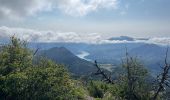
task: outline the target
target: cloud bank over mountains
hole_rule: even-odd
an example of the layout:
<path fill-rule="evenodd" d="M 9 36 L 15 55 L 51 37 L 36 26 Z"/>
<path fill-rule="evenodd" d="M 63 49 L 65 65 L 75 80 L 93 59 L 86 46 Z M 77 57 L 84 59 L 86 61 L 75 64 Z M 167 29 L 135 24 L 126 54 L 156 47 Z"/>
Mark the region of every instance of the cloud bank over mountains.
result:
<path fill-rule="evenodd" d="M 105 9 L 109 8 L 114 9 L 118 6 L 117 5 L 118 0 L 0 0 L 0 18 L 5 18 L 18 19 L 22 18 L 26 16 L 33 16 L 39 13 L 44 12 L 55 12 L 60 11 L 66 14 L 73 16 L 83 16 L 88 14 L 88 13 L 96 11 L 100 9 Z"/>
<path fill-rule="evenodd" d="M 94 43 L 101 40 L 102 38 L 99 34 L 95 33 L 89 33 L 85 34 L 84 32 L 84 34 L 72 32 L 62 32 L 46 31 L 38 31 L 30 29 L 20 28 L 11 28 L 4 26 L 2 27 L 0 27 L 0 38 L 3 39 L 10 39 L 8 38 L 14 35 L 19 38 L 23 40 L 25 40 L 31 42 L 73 42 L 77 43 L 82 42 L 86 43 L 86 42 L 90 43 Z"/>
<path fill-rule="evenodd" d="M 103 38 L 102 34 L 98 33 L 83 33 L 67 32 L 63 32 L 45 31 L 39 31 L 30 29 L 20 28 L 11 28 L 5 26 L 1 27 L 0 28 L 0 40 L 6 41 L 4 40 L 9 40 L 10 36 L 16 35 L 15 36 L 23 40 L 25 40 L 29 42 L 64 42 L 81 43 L 97 44 L 112 43 L 139 43 L 141 42 L 146 43 L 150 43 L 164 45 L 168 45 L 170 42 L 170 37 L 161 37 L 143 38 L 134 38 L 125 36 L 115 37 L 110 37 L 110 39 Z"/>

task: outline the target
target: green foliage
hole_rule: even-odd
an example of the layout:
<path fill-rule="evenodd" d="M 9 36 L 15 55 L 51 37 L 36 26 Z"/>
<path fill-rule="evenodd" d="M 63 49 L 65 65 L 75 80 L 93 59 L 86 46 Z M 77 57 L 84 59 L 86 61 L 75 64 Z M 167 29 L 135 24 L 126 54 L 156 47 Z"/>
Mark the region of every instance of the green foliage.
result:
<path fill-rule="evenodd" d="M 26 43 L 21 41 L 20 40 L 13 37 L 11 37 L 11 41 L 9 45 L 3 47 L 3 49 L 0 53 L 0 71 L 1 75 L 6 75 L 14 71 L 20 71 L 31 65 L 32 58 L 31 51 L 26 48 Z"/>
<path fill-rule="evenodd" d="M 131 57 L 127 57 L 124 62 L 123 65 L 124 70 L 125 68 L 125 72 L 120 76 L 119 80 L 119 84 L 121 88 L 122 92 L 121 91 L 122 98 L 130 100 L 146 100 L 150 99 L 151 95 L 150 91 L 151 91 L 150 89 L 151 85 L 147 82 L 146 78 L 150 76 L 149 75 L 146 69 L 145 68 L 138 60 Z"/>
<path fill-rule="evenodd" d="M 102 82 L 98 81 L 91 81 L 90 83 L 89 81 L 88 88 L 89 92 L 92 97 L 99 98 L 103 98 L 104 94 L 108 89 L 108 85 Z"/>
<path fill-rule="evenodd" d="M 62 65 L 56 64 L 49 60 L 45 59 L 39 59 L 36 64 L 33 64 L 33 55 L 31 51 L 27 48 L 25 42 L 21 41 L 20 40 L 13 37 L 11 39 L 11 43 L 8 45 L 4 46 L 3 50 L 0 53 L 0 99 L 24 100 L 54 100 L 70 100 L 83 99 L 84 97 L 84 92 L 82 88 L 77 88 L 76 86 L 76 82 L 70 78 L 69 74 L 66 69 Z"/>
<path fill-rule="evenodd" d="M 87 86 L 88 88 L 88 89 L 90 96 L 94 97 L 95 98 L 97 99 L 95 100 L 121 100 L 122 94 L 121 96 L 122 91 L 124 91 L 120 85 L 116 84 L 109 84 L 99 81 L 90 81 Z"/>

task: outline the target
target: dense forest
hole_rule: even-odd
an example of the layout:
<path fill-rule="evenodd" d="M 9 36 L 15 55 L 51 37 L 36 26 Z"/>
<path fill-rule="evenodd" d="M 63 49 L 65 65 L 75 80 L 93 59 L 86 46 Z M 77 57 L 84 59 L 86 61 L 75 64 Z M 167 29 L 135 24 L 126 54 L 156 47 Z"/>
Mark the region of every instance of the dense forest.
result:
<path fill-rule="evenodd" d="M 168 94 L 170 91 L 169 87 L 170 83 L 169 78 L 169 70 L 170 66 L 168 63 L 168 48 L 165 54 L 165 61 L 164 65 L 161 65 L 162 71 L 157 77 L 153 77 L 150 73 L 140 61 L 141 60 L 135 57 L 131 57 L 126 51 L 126 56 L 122 60 L 122 65 L 114 70 L 112 73 L 101 68 L 97 61 L 94 62 L 94 67 L 96 71 L 92 70 L 90 75 L 76 75 L 71 73 L 64 65 L 56 63 L 50 60 L 45 57 L 38 55 L 38 49 L 34 51 L 27 47 L 27 42 L 18 39 L 14 37 L 11 37 L 10 43 L 0 47 L 0 100 L 166 100 L 170 99 Z"/>

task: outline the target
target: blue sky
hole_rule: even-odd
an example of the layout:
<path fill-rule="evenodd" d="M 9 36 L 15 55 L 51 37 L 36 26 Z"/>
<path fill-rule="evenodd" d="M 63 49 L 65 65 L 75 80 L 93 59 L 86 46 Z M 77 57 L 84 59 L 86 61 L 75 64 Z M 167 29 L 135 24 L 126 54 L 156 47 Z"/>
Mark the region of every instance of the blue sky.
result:
<path fill-rule="evenodd" d="M 0 32 L 4 34 L 8 34 L 2 30 L 6 27 L 12 32 L 14 32 L 10 30 L 15 30 L 22 29 L 23 35 L 29 30 L 36 31 L 52 31 L 54 35 L 56 32 L 65 33 L 69 32 L 73 32 L 77 34 L 84 34 L 99 33 L 102 37 L 119 36 L 124 35 L 136 37 L 170 37 L 170 5 L 170 0 L 14 0 L 16 1 L 8 0 L 0 0 Z M 35 34 L 33 32 L 29 34 Z M 26 31 L 25 33 L 24 28 Z"/>

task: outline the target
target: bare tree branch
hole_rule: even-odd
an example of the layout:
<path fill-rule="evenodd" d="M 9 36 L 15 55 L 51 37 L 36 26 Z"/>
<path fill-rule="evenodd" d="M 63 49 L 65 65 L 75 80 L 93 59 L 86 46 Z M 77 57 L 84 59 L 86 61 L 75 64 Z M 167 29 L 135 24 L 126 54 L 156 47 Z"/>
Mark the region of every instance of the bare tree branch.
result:
<path fill-rule="evenodd" d="M 37 48 L 33 54 L 34 57 L 39 50 L 39 48 Z"/>
<path fill-rule="evenodd" d="M 95 66 L 96 66 L 98 70 L 95 74 L 96 75 L 102 75 L 104 79 L 105 82 L 112 84 L 114 84 L 113 80 L 111 79 L 111 75 L 109 76 L 99 67 L 97 61 L 95 59 Z"/>
<path fill-rule="evenodd" d="M 158 79 L 159 84 L 158 82 L 159 86 L 153 97 L 153 100 L 157 100 L 157 96 L 158 97 L 160 92 L 163 91 L 166 86 L 169 87 L 169 83 L 167 82 L 168 80 L 169 75 L 168 77 L 168 75 L 170 67 L 170 65 L 168 63 L 168 48 L 167 48 L 164 62 L 165 64 L 163 68 L 163 72 L 157 77 L 161 79 Z"/>

